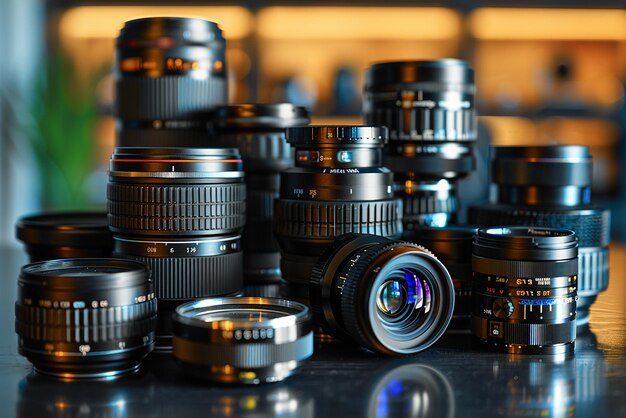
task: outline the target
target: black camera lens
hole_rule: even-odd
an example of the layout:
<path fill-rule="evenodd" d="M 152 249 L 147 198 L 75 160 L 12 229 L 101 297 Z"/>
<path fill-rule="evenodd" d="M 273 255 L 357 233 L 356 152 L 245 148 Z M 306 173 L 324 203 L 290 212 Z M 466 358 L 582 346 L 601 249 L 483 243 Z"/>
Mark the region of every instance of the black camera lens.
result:
<path fill-rule="evenodd" d="M 280 104 L 245 104 L 219 107 L 211 115 L 214 135 L 220 146 L 238 148 L 243 158 L 246 175 L 247 197 L 247 220 L 243 235 L 244 265 L 244 279 L 247 285 L 246 291 L 255 289 L 264 284 L 277 286 L 280 276 L 280 252 L 273 235 L 273 211 L 274 199 L 279 196 L 280 172 L 294 165 L 293 151 L 285 139 L 285 129 L 290 126 L 305 125 L 309 123 L 309 115 L 307 109 L 287 103 Z"/>
<path fill-rule="evenodd" d="M 454 312 L 449 329 L 469 331 L 471 308 L 472 249 L 474 237 L 477 231 L 477 227 L 465 226 L 451 226 L 440 228 L 436 228 L 425 226 L 421 226 L 406 233 L 403 238 L 426 248 L 431 251 L 446 267 L 452 278 L 454 284 L 455 298 Z"/>
<path fill-rule="evenodd" d="M 470 222 L 482 226 L 513 225 L 532 225 L 542 227 L 573 230 L 577 234 L 579 249 L 578 257 L 579 261 L 577 319 L 579 325 L 587 322 L 589 318 L 589 309 L 598 294 L 608 287 L 608 245 L 610 241 L 610 210 L 590 204 L 590 192 L 592 177 L 592 162 L 588 147 L 571 145 L 493 147 L 492 178 L 497 187 L 497 203 L 470 208 L 469 214 Z"/>
<path fill-rule="evenodd" d="M 387 138 L 387 128 L 356 126 L 312 126 L 288 128 L 286 133 L 287 141 L 295 147 L 295 167 L 282 171 L 280 179 L 280 197 L 275 204 L 275 232 L 281 251 L 281 264 L 282 276 L 289 285 L 304 287 L 308 286 L 310 272 L 319 255 L 339 236 L 349 232 L 374 234 L 389 237 L 397 237 L 402 233 L 401 215 L 401 200 L 393 198 L 393 173 L 382 165 L 382 148 Z"/>
<path fill-rule="evenodd" d="M 24 243 L 31 262 L 56 259 L 71 258 L 96 258 L 111 257 L 113 246 L 112 234 L 108 229 L 107 213 L 77 212 L 58 212 L 56 213 L 45 213 L 24 217 L 19 220 L 16 227 L 16 237 Z"/>
<path fill-rule="evenodd" d="M 128 260 L 112 259 L 82 258 L 38 262 L 24 266 L 21 271 L 18 283 L 18 294 L 15 310 L 16 315 L 15 328 L 18 335 L 18 351 L 30 361 L 38 372 L 63 378 L 108 378 L 135 371 L 139 368 L 142 359 L 154 348 L 157 305 L 148 269 L 144 264 Z"/>
<path fill-rule="evenodd" d="M 372 65 L 367 71 L 364 90 L 363 112 L 365 124 L 388 127 L 390 140 L 385 150 L 384 164 L 394 170 L 396 195 L 403 198 L 405 231 L 417 225 L 444 226 L 454 221 L 458 205 L 455 188 L 455 181 L 469 174 L 474 168 L 475 162 L 472 153 L 472 146 L 477 137 L 477 126 L 474 102 L 474 72 L 467 62 L 453 59 L 430 61 L 385 62 Z"/>
<path fill-rule="evenodd" d="M 557 354 L 573 352 L 576 335 L 576 316 L 578 257 L 577 238 L 573 230 L 512 226 L 480 229 L 477 233 L 473 248 L 472 265 L 474 273 L 472 283 L 473 312 L 471 325 L 473 335 L 486 344 L 502 351 L 517 354 Z"/>
<path fill-rule="evenodd" d="M 442 336 L 451 319 L 454 306 L 454 288 L 450 275 L 442 263 L 428 251 L 417 245 L 372 235 L 345 234 L 324 252 L 312 270 L 310 286 L 310 301 L 316 322 L 331 334 L 343 339 L 351 340 L 363 347 L 383 354 L 396 355 L 417 353 L 431 346 Z"/>
<path fill-rule="evenodd" d="M 176 309 L 173 319 L 173 355 L 185 365 L 190 372 L 199 377 L 224 383 L 237 383 L 254 384 L 281 381 L 294 373 L 297 367 L 313 354 L 313 333 L 310 309 L 302 304 L 282 299 L 251 297 L 236 298 L 215 298 L 199 300 L 182 305 Z"/>
<path fill-rule="evenodd" d="M 228 99 L 225 54 L 225 42 L 220 29 L 216 23 L 196 18 L 152 17 L 128 21 L 121 30 L 116 42 L 116 115 L 118 119 L 118 146 L 201 146 L 206 143 L 206 112 L 219 105 L 226 104 Z"/>
<path fill-rule="evenodd" d="M 114 235 L 114 255 L 145 262 L 151 269 L 159 304 L 158 348 L 168 346 L 169 322 L 173 308 L 182 302 L 201 297 L 231 294 L 241 291 L 243 284 L 241 234 L 245 221 L 245 187 L 241 161 L 237 149 L 225 148 L 120 148 L 115 150 L 110 163 L 108 195 L 109 223 Z"/>

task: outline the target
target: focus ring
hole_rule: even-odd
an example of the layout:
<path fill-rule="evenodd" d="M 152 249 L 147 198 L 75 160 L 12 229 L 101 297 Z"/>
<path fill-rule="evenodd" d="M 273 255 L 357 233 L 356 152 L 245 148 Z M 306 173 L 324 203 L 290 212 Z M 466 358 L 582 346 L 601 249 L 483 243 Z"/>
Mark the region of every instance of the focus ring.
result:
<path fill-rule="evenodd" d="M 541 262 L 510 260 L 502 260 L 482 257 L 474 255 L 472 258 L 472 270 L 479 273 L 508 277 L 523 278 L 551 277 L 572 276 L 577 274 L 579 264 L 578 259 L 562 260 L 564 261 Z"/>
<path fill-rule="evenodd" d="M 205 79 L 196 79 L 189 77 L 169 76 L 157 77 L 138 77 L 122 78 L 117 81 L 116 86 L 117 105 L 116 116 L 126 120 L 170 120 L 193 119 L 198 117 L 198 113 L 207 111 L 217 106 L 227 102 L 227 85 L 225 79 L 212 77 Z"/>
<path fill-rule="evenodd" d="M 191 218 L 187 217 L 179 218 L 140 218 L 124 216 L 117 216 L 110 213 L 109 220 L 111 229 L 116 232 L 127 231 L 136 233 L 136 231 L 175 232 L 214 231 L 230 231 L 240 229 L 243 225 L 245 217 L 242 215 L 230 217 L 213 218 L 209 217 Z"/>
<path fill-rule="evenodd" d="M 576 321 L 572 320 L 567 322 L 558 324 L 537 324 L 501 322 L 503 341 L 511 345 L 521 345 L 542 346 L 559 344 L 574 341 L 576 336 Z M 484 318 L 472 316 L 471 324 L 472 328 L 472 333 L 479 338 L 493 340 L 488 331 L 488 322 L 499 322 Z"/>
<path fill-rule="evenodd" d="M 606 248 L 579 248 L 578 261 L 578 268 L 579 272 L 578 281 L 578 293 L 579 297 L 594 296 L 599 292 L 605 290 L 608 286 L 609 274 L 609 250 Z"/>
<path fill-rule="evenodd" d="M 157 299 L 193 299 L 209 295 L 213 296 L 230 294 L 239 291 L 243 286 L 243 253 L 239 251 L 234 253 L 211 256 L 158 258 L 154 257 L 133 256 L 126 254 L 118 254 L 118 256 L 135 260 L 145 263 L 151 270 Z"/>
<path fill-rule="evenodd" d="M 480 207 L 471 207 L 469 213 L 470 223 L 483 226 L 518 225 L 529 225 L 561 229 L 570 229 L 577 233 L 579 247 L 604 247 L 608 245 L 610 240 L 610 210 L 592 207 L 584 207 L 560 209 L 522 209 L 513 206 L 497 205 L 489 205 Z"/>
<path fill-rule="evenodd" d="M 245 184 L 241 183 L 222 185 L 175 186 L 169 185 L 125 184 L 113 182 L 109 182 L 107 193 L 107 197 L 110 201 L 117 202 L 126 202 L 134 204 L 159 205 L 199 205 L 237 202 L 245 199 Z"/>
<path fill-rule="evenodd" d="M 268 132 L 264 133 L 260 132 L 226 134 L 221 132 L 220 136 L 223 146 L 237 147 L 245 160 L 266 160 L 266 164 L 275 164 L 281 160 L 285 166 L 290 164 L 293 157 L 291 146 L 286 142 L 284 130 L 280 132 Z"/>
<path fill-rule="evenodd" d="M 413 216 L 421 216 L 426 214 L 443 213 L 456 213 L 458 206 L 458 200 L 456 196 L 450 196 L 445 199 L 440 199 L 433 196 L 422 196 L 418 197 L 414 196 L 404 196 L 403 200 L 405 221 L 410 221 Z"/>

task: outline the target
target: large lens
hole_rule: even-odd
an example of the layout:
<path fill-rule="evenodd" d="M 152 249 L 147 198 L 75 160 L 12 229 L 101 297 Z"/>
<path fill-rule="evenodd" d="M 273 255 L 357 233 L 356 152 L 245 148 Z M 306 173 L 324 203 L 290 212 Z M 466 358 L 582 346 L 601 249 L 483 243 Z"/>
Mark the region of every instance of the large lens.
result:
<path fill-rule="evenodd" d="M 391 62 L 375 64 L 367 70 L 364 92 L 364 120 L 367 125 L 388 126 L 390 141 L 385 151 L 385 165 L 394 170 L 396 194 L 404 199 L 404 223 L 407 230 L 421 224 L 442 227 L 455 220 L 458 205 L 454 182 L 474 169 L 474 160 L 471 147 L 477 136 L 474 102 L 474 72 L 467 62 L 449 59 L 433 61 Z"/>
<path fill-rule="evenodd" d="M 472 315 L 472 334 L 483 342 L 505 352 L 524 354 L 528 353 L 553 354 L 573 352 L 576 333 L 576 314 L 578 259 L 576 234 L 570 230 L 522 227 L 493 227 L 479 230 L 474 243 L 472 261 L 473 275 L 472 298 L 474 303 Z"/>
<path fill-rule="evenodd" d="M 280 198 L 275 205 L 275 231 L 281 250 L 281 267 L 283 277 L 291 287 L 308 289 L 310 272 L 319 255 L 340 235 L 350 232 L 374 234 L 389 237 L 395 237 L 401 234 L 401 202 L 393 197 L 393 175 L 390 170 L 382 166 L 382 146 L 386 142 L 387 132 L 385 128 L 353 126 L 319 126 L 287 128 L 287 140 L 296 148 L 296 166 L 281 173 Z"/>
<path fill-rule="evenodd" d="M 533 225 L 543 227 L 572 230 L 576 232 L 579 246 L 578 303 L 577 320 L 579 324 L 586 323 L 589 318 L 589 309 L 598 294 L 608 287 L 608 246 L 610 239 L 610 210 L 590 205 L 590 190 L 592 178 L 592 162 L 588 147 L 569 145 L 553 145 L 555 146 L 497 147 L 493 148 L 492 176 L 498 191 L 496 203 L 469 209 L 470 222 L 482 226 L 511 225 Z"/>
<path fill-rule="evenodd" d="M 15 326 L 18 336 L 19 353 L 25 356 L 39 372 L 65 378 L 102 378 L 115 376 L 137 370 L 141 361 L 154 347 L 157 307 L 149 272 L 145 265 L 130 260 L 86 258 L 46 261 L 26 265 L 22 268 L 18 283 L 18 298 L 15 306 L 16 316 Z"/>
<path fill-rule="evenodd" d="M 453 280 L 455 292 L 455 304 L 453 317 L 449 329 L 469 331 L 469 327 L 471 308 L 471 286 L 472 268 L 471 264 L 472 250 L 472 244 L 477 228 L 466 226 L 450 226 L 442 228 L 435 228 L 423 226 L 407 232 L 403 238 L 429 249 L 445 265 Z"/>
<path fill-rule="evenodd" d="M 280 255 L 278 245 L 274 239 L 272 227 L 274 199 L 279 196 L 280 172 L 293 166 L 293 152 L 285 138 L 285 128 L 292 126 L 309 124 L 308 110 L 284 102 L 283 104 L 247 104 L 219 107 L 211 116 L 215 137 L 221 146 L 238 148 L 243 158 L 246 175 L 247 197 L 247 212 L 246 227 L 243 234 L 244 264 L 244 278 L 247 286 L 246 291 L 265 285 L 276 284 L 280 278 Z"/>
<path fill-rule="evenodd" d="M 112 235 L 108 227 L 107 213 L 75 212 L 58 213 L 45 213 L 21 218 L 17 224 L 16 231 L 17 238 L 24 242 L 27 251 L 31 262 L 67 258 L 92 258 L 111 257 L 113 246 Z"/>
<path fill-rule="evenodd" d="M 111 158 L 108 189 L 108 203 L 110 227 L 114 234 L 114 254 L 141 261 L 151 268 L 157 296 L 159 300 L 159 325 L 157 347 L 167 346 L 169 330 L 169 321 L 172 309 L 184 301 L 201 297 L 230 294 L 242 290 L 242 256 L 240 238 L 245 219 L 245 187 L 239 154 L 236 149 L 165 148 L 117 148 Z"/>
<path fill-rule="evenodd" d="M 225 41 L 217 24 L 206 20 L 186 18 L 154 17 L 127 21 L 116 40 L 116 115 L 118 119 L 118 146 L 202 146 L 206 141 L 206 112 L 219 105 L 228 103 L 225 55 Z"/>
<path fill-rule="evenodd" d="M 386 354 L 410 354 L 424 350 L 436 342 L 445 331 L 451 319 L 454 305 L 454 290 L 452 280 L 446 268 L 430 252 L 416 245 L 371 235 L 346 234 L 324 252 L 315 266 L 311 275 L 310 301 L 316 320 L 328 332 L 340 338 L 351 340 L 368 349 Z"/>
<path fill-rule="evenodd" d="M 254 384 L 279 381 L 291 375 L 299 365 L 313 354 L 313 335 L 310 311 L 305 305 L 281 299 L 250 297 L 243 298 L 220 298 L 206 299 L 185 304 L 178 307 L 174 315 L 174 356 L 186 365 L 192 373 L 202 378 L 227 383 L 241 383 Z"/>

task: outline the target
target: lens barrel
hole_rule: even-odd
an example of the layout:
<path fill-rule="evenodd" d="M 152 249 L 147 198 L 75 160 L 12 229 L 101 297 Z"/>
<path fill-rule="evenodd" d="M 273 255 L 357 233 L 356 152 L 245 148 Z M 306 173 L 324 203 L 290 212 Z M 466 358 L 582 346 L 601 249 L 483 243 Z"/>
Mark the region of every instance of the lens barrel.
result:
<path fill-rule="evenodd" d="M 588 147 L 572 145 L 493 147 L 492 178 L 497 187 L 497 203 L 469 208 L 469 219 L 471 223 L 482 226 L 515 225 L 525 226 L 530 225 L 542 227 L 573 230 L 577 234 L 579 249 L 579 259 L 577 319 L 579 325 L 588 322 L 590 308 L 598 294 L 608 288 L 608 245 L 610 241 L 610 210 L 591 204 L 592 160 Z"/>
<path fill-rule="evenodd" d="M 243 284 L 241 234 L 245 221 L 245 186 L 243 179 L 242 163 L 238 151 L 231 148 L 131 148 L 118 147 L 111 158 L 108 189 L 108 203 L 110 227 L 114 234 L 114 255 L 145 262 L 151 269 L 159 304 L 159 325 L 157 347 L 168 346 L 169 319 L 175 306 L 188 300 L 202 297 L 232 294 L 241 291 Z"/>
<path fill-rule="evenodd" d="M 26 265 L 22 268 L 18 282 L 18 297 L 15 306 L 15 328 L 18 335 L 18 351 L 30 361 L 37 372 L 63 378 L 109 378 L 137 370 L 143 358 L 154 348 L 157 306 L 152 283 L 146 266 L 132 260 L 83 258 L 46 261 Z"/>
<path fill-rule="evenodd" d="M 128 21 L 121 30 L 116 42 L 116 65 L 115 72 L 116 106 L 115 113 L 118 120 L 118 146 L 152 146 L 157 147 L 180 146 L 203 146 L 207 139 L 206 113 L 219 105 L 226 104 L 228 99 L 225 53 L 225 42 L 220 29 L 216 23 L 196 18 L 152 17 Z"/>
<path fill-rule="evenodd" d="M 287 286 L 300 288 L 299 292 L 305 294 L 308 287 L 310 272 L 317 259 L 327 246 L 333 243 L 336 237 L 349 232 L 374 234 L 389 237 L 397 237 L 402 233 L 401 215 L 401 201 L 393 197 L 393 173 L 382 165 L 382 148 L 387 139 L 387 128 L 356 126 L 312 126 L 288 128 L 286 132 L 287 141 L 295 147 L 295 167 L 282 171 L 280 181 L 280 196 L 275 205 L 275 234 L 281 250 L 281 270 Z"/>
<path fill-rule="evenodd" d="M 322 255 L 312 270 L 310 286 L 310 300 L 315 320 L 330 334 L 345 340 L 350 340 L 367 349 L 389 355 L 413 354 L 428 348 L 442 336 L 451 320 L 454 306 L 454 288 L 450 275 L 442 263 L 428 251 L 417 245 L 372 235 L 347 234 L 339 238 Z"/>
<path fill-rule="evenodd" d="M 111 257 L 113 246 L 112 235 L 108 227 L 107 213 L 89 212 L 57 212 L 55 213 L 45 213 L 24 217 L 19 220 L 16 227 L 16 237 L 23 242 L 31 262 L 47 260 L 70 258 L 96 258 Z"/>
<path fill-rule="evenodd" d="M 474 103 L 474 72 L 467 62 L 453 59 L 430 61 L 385 62 L 372 65 L 367 71 L 364 90 L 363 113 L 365 124 L 388 127 L 390 140 L 385 150 L 384 164 L 394 170 L 396 195 L 403 199 L 405 231 L 417 225 L 445 226 L 455 220 L 458 205 L 454 181 L 467 175 L 474 169 L 475 161 L 471 148 L 477 137 L 477 124 Z"/>
<path fill-rule="evenodd" d="M 211 115 L 214 138 L 220 146 L 238 148 L 243 158 L 247 191 L 247 218 L 243 236 L 244 264 L 244 280 L 247 286 L 245 291 L 256 290 L 262 285 L 276 285 L 280 279 L 280 251 L 273 235 L 273 211 L 274 199 L 279 196 L 280 172 L 294 165 L 294 152 L 285 139 L 285 128 L 292 126 L 305 125 L 309 123 L 309 114 L 306 108 L 286 103 L 281 104 L 245 104 L 219 107 Z"/>
<path fill-rule="evenodd" d="M 310 310 L 303 304 L 281 299 L 250 297 L 238 298 L 217 298 L 205 299 L 184 304 L 176 309 L 173 319 L 174 328 L 173 355 L 186 366 L 189 371 L 199 377 L 224 383 L 237 383 L 254 384 L 280 381 L 293 374 L 297 367 L 313 353 L 313 334 Z"/>
<path fill-rule="evenodd" d="M 501 351 L 516 354 L 557 354 L 573 352 L 576 335 L 576 304 L 577 298 L 578 252 L 576 234 L 571 230 L 512 226 L 479 229 L 473 247 L 472 265 L 473 269 L 472 292 L 473 305 L 472 320 L 472 334 L 481 341 Z"/>

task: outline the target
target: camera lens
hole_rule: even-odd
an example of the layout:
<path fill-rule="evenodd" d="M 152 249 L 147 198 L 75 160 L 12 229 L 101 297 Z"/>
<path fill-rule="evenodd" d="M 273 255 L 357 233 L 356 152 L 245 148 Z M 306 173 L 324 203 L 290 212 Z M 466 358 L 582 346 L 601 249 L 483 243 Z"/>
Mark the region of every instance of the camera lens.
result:
<path fill-rule="evenodd" d="M 313 353 L 313 335 L 310 311 L 305 305 L 282 299 L 251 297 L 237 298 L 212 298 L 187 303 L 176 308 L 173 320 L 174 326 L 173 355 L 185 365 L 189 371 L 199 377 L 224 383 L 239 383 L 254 384 L 280 381 L 293 374 L 297 367 Z"/>
<path fill-rule="evenodd" d="M 473 247 L 472 266 L 474 272 L 472 290 L 473 307 L 471 327 L 473 335 L 483 342 L 505 352 L 519 354 L 556 354 L 573 352 L 576 333 L 576 313 L 578 261 L 577 235 L 571 230 L 513 226 L 479 229 Z"/>
<path fill-rule="evenodd" d="M 293 166 L 293 152 L 285 138 L 285 128 L 292 126 L 305 125 L 309 123 L 309 114 L 305 108 L 284 103 L 282 104 L 245 104 L 220 107 L 213 112 L 211 118 L 216 138 L 221 146 L 238 148 L 243 158 L 246 175 L 247 199 L 247 221 L 243 236 L 244 264 L 244 279 L 247 285 L 246 290 L 264 284 L 277 284 L 280 278 L 280 255 L 278 246 L 273 235 L 273 200 L 279 196 L 280 172 Z"/>
<path fill-rule="evenodd" d="M 404 239 L 422 246 L 428 249 L 445 265 L 451 276 L 454 284 L 455 298 L 454 312 L 449 329 L 464 330 L 469 330 L 471 308 L 472 246 L 477 228 L 468 226 L 451 226 L 440 228 L 422 226 L 405 234 Z"/>
<path fill-rule="evenodd" d="M 24 243 L 31 262 L 56 259 L 73 258 L 92 258 L 111 257 L 113 246 L 112 236 L 108 226 L 107 213 L 79 212 L 59 212 L 57 213 L 45 213 L 21 218 L 17 223 L 16 232 L 16 237 Z"/>
<path fill-rule="evenodd" d="M 206 141 L 206 112 L 219 105 L 226 104 L 228 99 L 225 54 L 225 41 L 217 23 L 193 18 L 153 17 L 128 21 L 121 30 L 116 43 L 116 115 L 118 119 L 118 146 L 202 146 Z"/>
<path fill-rule="evenodd" d="M 439 339 L 446 329 L 451 319 L 454 306 L 454 290 L 452 280 L 446 268 L 428 251 L 417 245 L 372 235 L 347 234 L 337 239 L 336 243 L 326 249 L 313 269 L 311 276 L 310 299 L 316 321 L 331 334 L 340 338 L 354 341 L 361 346 L 373 351 L 393 355 L 417 353 L 429 347 Z"/>
<path fill-rule="evenodd" d="M 578 257 L 579 261 L 577 319 L 579 325 L 588 322 L 590 307 L 599 293 L 608 287 L 608 246 L 610 239 L 610 211 L 590 203 L 590 190 L 592 178 L 592 160 L 588 147 L 571 145 L 493 147 L 492 177 L 497 187 L 497 203 L 471 208 L 469 214 L 470 222 L 483 226 L 512 225 L 533 225 L 542 227 L 573 230 L 577 234 L 579 249 Z"/>
<path fill-rule="evenodd" d="M 84 258 L 46 261 L 26 265 L 22 268 L 18 282 L 18 296 L 15 308 L 16 315 L 15 328 L 18 335 L 18 352 L 27 358 L 38 372 L 63 378 L 108 378 L 135 371 L 139 368 L 140 362 L 152 349 L 154 345 L 157 306 L 147 267 L 143 264 L 129 260 Z"/>
<path fill-rule="evenodd" d="M 231 294 L 242 290 L 242 256 L 240 236 L 245 220 L 245 187 L 240 156 L 235 148 L 126 148 L 120 147 L 115 150 L 110 163 L 108 195 L 109 223 L 114 235 L 114 255 L 147 263 L 152 272 L 156 294 L 159 299 L 159 322 L 157 348 L 169 346 L 170 318 L 173 308 L 182 302 L 201 297 Z"/>
<path fill-rule="evenodd" d="M 280 179 L 280 197 L 275 204 L 275 232 L 281 251 L 281 268 L 283 277 L 289 286 L 304 287 L 308 286 L 310 272 L 319 255 L 339 236 L 349 232 L 373 234 L 390 237 L 397 237 L 402 233 L 400 200 L 393 198 L 393 173 L 382 165 L 382 149 L 387 137 L 386 128 L 355 126 L 314 126 L 287 128 L 287 141 L 295 147 L 295 167 L 282 171 Z"/>
<path fill-rule="evenodd" d="M 455 188 L 455 181 L 469 174 L 474 168 L 475 162 L 472 153 L 472 146 L 477 137 L 476 118 L 474 103 L 474 72 L 467 62 L 453 59 L 429 61 L 388 62 L 375 64 L 368 69 L 365 78 L 363 111 L 365 124 L 388 127 L 390 140 L 385 150 L 384 164 L 395 171 L 395 194 L 403 199 L 405 231 L 417 225 L 444 226 L 454 221 L 458 205 Z"/>

